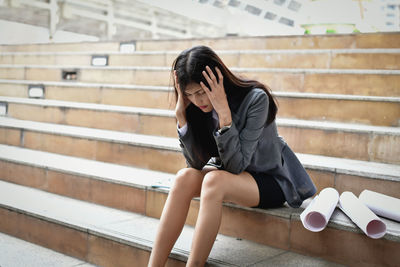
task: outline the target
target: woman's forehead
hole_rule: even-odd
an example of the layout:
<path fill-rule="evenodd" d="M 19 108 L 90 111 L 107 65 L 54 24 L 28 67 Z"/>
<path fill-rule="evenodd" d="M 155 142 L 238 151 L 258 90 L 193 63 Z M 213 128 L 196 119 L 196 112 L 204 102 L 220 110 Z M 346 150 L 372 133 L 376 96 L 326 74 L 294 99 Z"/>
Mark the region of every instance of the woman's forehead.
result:
<path fill-rule="evenodd" d="M 200 84 L 196 83 L 190 83 L 186 86 L 185 91 L 185 92 L 190 94 L 195 93 L 200 90 L 202 90 L 202 86 L 201 88 Z"/>

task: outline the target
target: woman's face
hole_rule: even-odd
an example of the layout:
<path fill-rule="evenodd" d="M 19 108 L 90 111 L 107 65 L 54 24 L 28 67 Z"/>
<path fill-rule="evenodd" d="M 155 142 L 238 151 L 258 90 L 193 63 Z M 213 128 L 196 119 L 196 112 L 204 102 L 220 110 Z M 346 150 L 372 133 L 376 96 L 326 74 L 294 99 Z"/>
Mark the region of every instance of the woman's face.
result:
<path fill-rule="evenodd" d="M 200 85 L 201 84 L 193 83 L 189 83 L 186 87 L 184 93 L 185 97 L 192 103 L 199 108 L 204 112 L 210 112 L 213 110 L 213 106 L 206 93 Z"/>

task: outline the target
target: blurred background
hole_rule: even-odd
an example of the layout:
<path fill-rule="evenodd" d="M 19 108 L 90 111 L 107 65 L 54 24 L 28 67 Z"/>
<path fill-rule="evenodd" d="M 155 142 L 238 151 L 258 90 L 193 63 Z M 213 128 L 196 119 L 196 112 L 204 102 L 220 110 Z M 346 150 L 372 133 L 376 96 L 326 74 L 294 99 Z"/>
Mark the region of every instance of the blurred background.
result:
<path fill-rule="evenodd" d="M 176 173 L 186 165 L 177 136 L 171 73 L 172 62 L 182 50 L 200 44 L 212 47 L 235 74 L 263 82 L 270 87 L 279 104 L 277 123 L 278 131 L 303 164 L 319 190 L 332 186 L 340 193 L 348 191 L 358 195 L 365 189 L 400 199 L 400 0 L 100 0 L 0 0 L 0 266 L 89 266 L 86 261 L 98 266 L 146 266 L 160 216 Z M 314 233 L 304 228 L 300 220 L 302 210 L 285 207 L 267 211 L 226 204 L 219 236 L 211 256 L 212 261 L 229 266 L 352 266 L 379 266 L 398 267 L 400 262 L 400 223 L 382 218 L 387 225 L 386 236 L 379 240 L 369 238 L 338 208 L 324 232 Z M 191 203 L 183 234 L 171 256 L 168 266 L 184 266 L 190 251 L 190 244 L 200 205 L 197 198 Z M 10 238 L 11 235 L 72 257 L 66 260 Z"/>
<path fill-rule="evenodd" d="M 377 32 L 394 32 L 400 30 L 400 0 L 146 0 L 0 0 L 0 44 L 64 42 L 95 41 L 114 41 L 148 39 L 189 38 L 239 36 L 290 35 L 315 34 L 339 34 Z"/>

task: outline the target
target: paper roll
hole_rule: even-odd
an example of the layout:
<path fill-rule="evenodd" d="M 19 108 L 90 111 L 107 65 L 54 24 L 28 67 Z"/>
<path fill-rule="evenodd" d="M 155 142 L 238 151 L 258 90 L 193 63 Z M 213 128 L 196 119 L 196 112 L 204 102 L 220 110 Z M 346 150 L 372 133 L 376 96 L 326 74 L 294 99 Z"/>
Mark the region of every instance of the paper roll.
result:
<path fill-rule="evenodd" d="M 377 215 L 392 219 L 400 222 L 400 199 L 389 196 L 379 193 L 367 190 L 365 190 L 360 194 L 359 199 Z"/>
<path fill-rule="evenodd" d="M 340 197 L 339 202 L 339 207 L 366 235 L 372 238 L 376 239 L 380 238 L 384 236 L 386 232 L 386 227 L 385 223 L 351 192 L 343 192 Z"/>
<path fill-rule="evenodd" d="M 305 228 L 313 232 L 317 232 L 322 231 L 326 227 L 333 212 L 337 205 L 339 199 L 339 195 L 337 191 L 333 188 L 325 188 L 319 193 L 302 213 L 301 212 L 300 218 Z"/>

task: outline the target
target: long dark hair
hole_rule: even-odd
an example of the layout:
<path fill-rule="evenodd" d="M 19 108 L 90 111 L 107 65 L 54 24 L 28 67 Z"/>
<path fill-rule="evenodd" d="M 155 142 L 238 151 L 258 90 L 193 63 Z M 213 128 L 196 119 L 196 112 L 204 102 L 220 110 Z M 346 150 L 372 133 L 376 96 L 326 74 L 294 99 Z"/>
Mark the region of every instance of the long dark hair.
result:
<path fill-rule="evenodd" d="M 237 76 L 232 73 L 213 50 L 206 46 L 196 46 L 185 50 L 173 61 L 171 73 L 172 77 L 174 70 L 176 70 L 178 82 L 183 94 L 187 85 L 191 83 L 195 83 L 199 84 L 201 80 L 209 89 L 210 87 L 207 81 L 202 74 L 202 72 L 206 66 L 210 67 L 216 77 L 219 78 L 214 67 L 218 67 L 223 76 L 224 86 L 230 108 L 234 111 L 239 107 L 241 102 L 250 90 L 255 88 L 259 88 L 263 90 L 267 93 L 269 100 L 269 104 L 268 117 L 266 123 L 267 125 L 274 121 L 277 113 L 277 104 L 270 91 L 270 88 L 263 84 L 255 80 L 245 79 Z M 175 79 L 171 79 L 174 81 L 175 96 L 176 102 L 178 98 L 177 87 L 175 84 Z M 188 116 L 188 107 L 187 112 L 187 120 L 190 124 L 192 116 Z"/>

